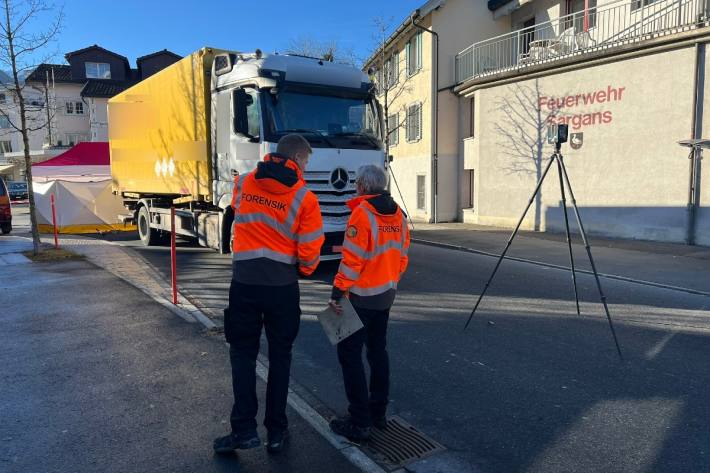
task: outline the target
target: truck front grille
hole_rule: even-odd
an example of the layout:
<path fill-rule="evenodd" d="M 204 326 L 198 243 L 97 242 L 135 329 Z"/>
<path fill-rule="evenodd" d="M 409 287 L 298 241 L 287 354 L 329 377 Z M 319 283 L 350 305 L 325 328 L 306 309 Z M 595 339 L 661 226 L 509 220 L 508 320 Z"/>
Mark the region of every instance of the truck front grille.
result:
<path fill-rule="evenodd" d="M 346 187 L 340 191 L 336 190 L 330 183 L 330 172 L 307 172 L 304 173 L 308 188 L 317 196 L 324 222 L 335 225 L 346 225 L 350 215 L 350 210 L 345 203 L 356 195 L 355 182 L 355 172 L 348 172 L 349 181 Z"/>

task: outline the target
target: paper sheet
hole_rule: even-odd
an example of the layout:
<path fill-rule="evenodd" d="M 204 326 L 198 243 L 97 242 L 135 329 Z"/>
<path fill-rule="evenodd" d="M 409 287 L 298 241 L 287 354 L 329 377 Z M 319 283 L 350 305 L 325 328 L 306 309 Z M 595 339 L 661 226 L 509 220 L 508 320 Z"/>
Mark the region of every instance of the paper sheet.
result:
<path fill-rule="evenodd" d="M 322 326 L 331 344 L 335 345 L 352 334 L 361 329 L 363 325 L 355 310 L 347 298 L 343 297 L 340 302 L 343 309 L 342 315 L 337 315 L 329 305 L 323 312 L 318 315 L 318 319 Z"/>

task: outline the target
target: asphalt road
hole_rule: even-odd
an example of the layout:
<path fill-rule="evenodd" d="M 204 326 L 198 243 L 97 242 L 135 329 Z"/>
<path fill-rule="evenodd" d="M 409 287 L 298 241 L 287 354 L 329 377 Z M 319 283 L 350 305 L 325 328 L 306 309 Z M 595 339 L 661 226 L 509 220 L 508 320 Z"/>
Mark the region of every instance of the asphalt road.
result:
<path fill-rule="evenodd" d="M 291 442 L 281 455 L 268 455 L 262 447 L 226 457 L 212 454 L 212 439 L 229 431 L 228 420 L 232 399 L 227 348 L 221 336 L 206 334 L 198 323 L 187 323 L 131 286 L 87 262 L 73 262 L 6 265 L 0 271 L 0 471 L 9 473 L 122 472 L 273 472 L 354 473 L 359 471 L 290 408 Z M 259 397 L 264 398 L 265 383 L 258 382 Z"/>
<path fill-rule="evenodd" d="M 706 401 L 710 377 L 710 298 L 611 280 L 602 280 L 626 361 L 619 362 L 591 276 L 579 275 L 583 316 L 574 315 L 570 273 L 506 260 L 467 332 L 461 329 L 496 260 L 489 257 L 414 244 L 410 253 L 410 269 L 402 281 L 391 319 L 389 340 L 393 377 L 391 413 L 401 416 L 448 448 L 447 465 L 457 464 L 453 471 L 516 472 L 641 472 L 710 471 L 710 410 Z M 302 282 L 303 321 L 294 354 L 293 379 L 322 413 L 343 412 L 345 405 L 340 372 L 334 352 L 313 316 L 324 305 L 337 264 L 323 263 L 313 278 Z M 230 258 L 182 241 L 178 250 L 178 280 L 181 291 L 209 313 L 217 314 L 225 306 L 231 268 Z M 169 269 L 169 253 L 166 247 L 144 248 L 133 237 L 121 237 L 122 244 L 133 247 L 167 276 Z"/>
<path fill-rule="evenodd" d="M 401 284 L 390 323 L 389 342 L 393 377 L 391 412 L 400 416 L 449 448 L 449 460 L 458 464 L 455 471 L 518 472 L 641 472 L 710 471 L 710 409 L 706 400 L 710 378 L 710 298 L 604 279 L 603 283 L 625 359 L 619 361 L 591 276 L 579 276 L 583 316 L 574 314 L 570 273 L 506 260 L 467 332 L 461 329 L 495 262 L 494 258 L 414 244 L 410 253 L 410 267 Z M 313 315 L 323 306 L 337 265 L 324 263 L 313 278 L 302 282 L 303 321 L 294 352 L 293 379 L 326 409 L 342 413 L 345 403 L 337 359 Z M 225 304 L 230 271 L 230 257 L 183 243 L 178 252 L 179 288 L 205 307 L 220 308 Z M 126 241 L 163 272 L 168 272 L 168 248 L 142 248 L 134 241 Z"/>

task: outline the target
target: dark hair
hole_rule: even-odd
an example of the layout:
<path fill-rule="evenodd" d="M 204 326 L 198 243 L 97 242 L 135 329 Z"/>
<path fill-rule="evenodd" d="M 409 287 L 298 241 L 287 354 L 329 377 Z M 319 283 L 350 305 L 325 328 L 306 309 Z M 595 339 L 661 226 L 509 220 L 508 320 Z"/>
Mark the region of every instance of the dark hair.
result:
<path fill-rule="evenodd" d="M 293 159 L 299 153 L 312 154 L 312 148 L 306 139 L 302 136 L 298 134 L 287 134 L 278 141 L 276 153 L 287 156 Z"/>

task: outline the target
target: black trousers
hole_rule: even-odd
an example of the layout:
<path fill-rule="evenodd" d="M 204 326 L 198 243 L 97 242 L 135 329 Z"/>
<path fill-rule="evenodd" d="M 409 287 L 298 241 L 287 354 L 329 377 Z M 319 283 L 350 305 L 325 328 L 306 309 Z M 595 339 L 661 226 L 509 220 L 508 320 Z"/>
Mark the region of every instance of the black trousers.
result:
<path fill-rule="evenodd" d="M 389 315 L 389 310 L 374 310 L 354 307 L 365 327 L 337 344 L 338 357 L 342 368 L 345 389 L 349 404 L 348 412 L 355 424 L 364 427 L 370 426 L 372 417 L 385 416 L 389 393 L 389 361 L 386 346 L 386 334 Z M 366 348 L 366 354 L 370 370 L 369 393 L 362 357 L 363 344 Z"/>
<path fill-rule="evenodd" d="M 300 322 L 300 297 L 298 283 L 282 286 L 267 286 L 247 285 L 232 280 L 229 297 L 229 307 L 225 312 L 225 336 L 230 346 L 230 356 L 234 397 L 234 403 L 230 419 L 233 434 L 241 434 L 255 432 L 258 407 L 255 366 L 259 349 L 262 326 L 265 330 L 268 345 L 269 369 L 267 385 L 264 425 L 269 430 L 283 430 L 287 428 L 286 407 L 290 373 L 292 345 L 298 333 Z"/>

